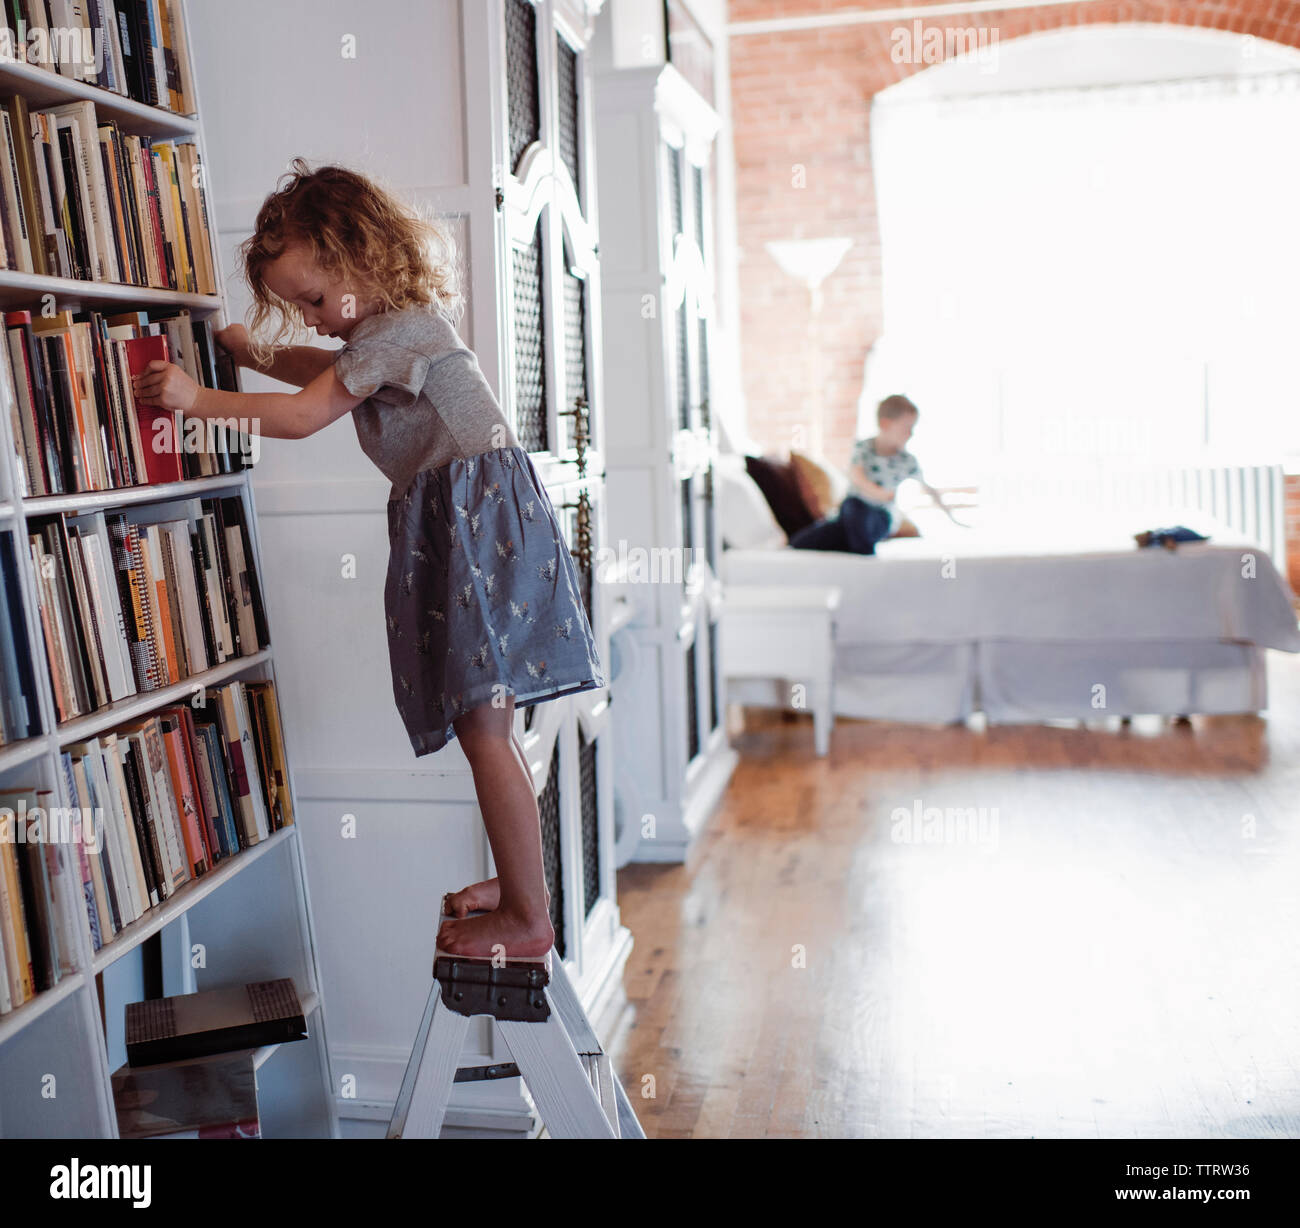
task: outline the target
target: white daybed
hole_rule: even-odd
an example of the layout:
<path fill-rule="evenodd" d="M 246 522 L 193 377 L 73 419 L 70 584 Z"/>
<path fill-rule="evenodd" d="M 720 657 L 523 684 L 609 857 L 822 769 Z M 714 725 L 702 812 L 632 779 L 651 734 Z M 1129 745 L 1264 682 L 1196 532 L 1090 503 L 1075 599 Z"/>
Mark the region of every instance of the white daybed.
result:
<path fill-rule="evenodd" d="M 781 548 L 726 549 L 720 570 L 724 586 L 836 586 L 842 591 L 836 628 L 834 709 L 837 715 L 913 722 L 953 722 L 981 710 L 992 723 L 1149 714 L 1254 713 L 1267 707 L 1265 649 L 1300 652 L 1300 634 L 1288 590 L 1262 547 L 1195 514 L 1158 521 L 1101 524 L 1083 510 L 1076 517 L 1090 526 L 1068 535 L 1056 524 L 1004 524 L 964 530 L 927 519 L 921 530 L 928 536 L 882 542 L 875 557 Z M 1209 543 L 1137 550 L 1132 532 L 1169 523 L 1183 523 L 1212 535 Z M 781 704 L 788 687 L 757 679 L 734 682 L 727 691 L 730 702 Z"/>

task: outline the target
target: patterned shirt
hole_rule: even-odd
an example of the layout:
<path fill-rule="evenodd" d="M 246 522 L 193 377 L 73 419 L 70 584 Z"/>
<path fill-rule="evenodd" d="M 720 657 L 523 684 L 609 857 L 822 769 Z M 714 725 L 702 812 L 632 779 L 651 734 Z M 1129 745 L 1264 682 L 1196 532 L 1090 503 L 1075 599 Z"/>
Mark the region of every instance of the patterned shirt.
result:
<path fill-rule="evenodd" d="M 922 473 L 919 463 L 911 453 L 904 449 L 890 455 L 882 455 L 875 450 L 875 437 L 858 440 L 854 445 L 850 466 L 860 466 L 871 481 L 889 491 L 896 491 L 903 481 L 912 478 L 921 479 Z M 903 517 L 894 500 L 880 505 L 889 512 L 892 529 L 897 527 Z M 849 492 L 869 503 L 875 503 L 855 487 Z"/>

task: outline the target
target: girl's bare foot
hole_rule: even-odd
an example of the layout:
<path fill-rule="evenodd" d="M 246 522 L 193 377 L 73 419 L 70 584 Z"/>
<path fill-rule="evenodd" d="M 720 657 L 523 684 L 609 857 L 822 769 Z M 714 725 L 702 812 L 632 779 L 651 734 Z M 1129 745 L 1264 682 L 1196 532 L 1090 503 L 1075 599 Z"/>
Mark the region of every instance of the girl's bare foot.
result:
<path fill-rule="evenodd" d="M 451 917 L 462 918 L 468 917 L 471 912 L 496 910 L 500 902 L 500 886 L 498 877 L 493 877 L 444 896 L 443 905 L 444 914 Z M 546 894 L 548 908 L 551 898 L 548 888 Z"/>
<path fill-rule="evenodd" d="M 437 947 L 448 953 L 467 957 L 490 958 L 498 955 L 509 959 L 545 956 L 554 944 L 554 929 L 544 912 L 530 918 L 499 907 L 492 911 L 470 918 L 445 920 L 438 931 Z"/>
<path fill-rule="evenodd" d="M 470 885 L 454 893 L 447 893 L 443 902 L 443 911 L 445 915 L 464 919 L 470 912 L 495 910 L 500 904 L 500 886 L 498 878 L 495 877 Z"/>

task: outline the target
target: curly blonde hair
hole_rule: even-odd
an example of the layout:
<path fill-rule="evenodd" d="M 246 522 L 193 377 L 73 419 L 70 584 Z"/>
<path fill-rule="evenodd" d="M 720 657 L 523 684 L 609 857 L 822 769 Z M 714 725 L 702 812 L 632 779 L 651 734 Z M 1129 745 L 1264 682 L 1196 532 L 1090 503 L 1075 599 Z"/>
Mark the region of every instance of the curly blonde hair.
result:
<path fill-rule="evenodd" d="M 454 323 L 463 307 L 455 241 L 448 230 L 366 176 L 337 165 L 322 166 L 313 171 L 302 158 L 296 158 L 258 212 L 253 234 L 240 245 L 239 256 L 253 299 L 248 321 L 249 351 L 257 365 L 265 367 L 278 344 L 306 331 L 299 307 L 277 296 L 265 283 L 265 270 L 292 242 L 305 244 L 322 270 L 355 283 L 368 299 L 378 299 L 382 310 L 396 310 L 415 304 L 430 304 Z M 275 327 L 266 340 L 262 336 L 273 322 Z"/>

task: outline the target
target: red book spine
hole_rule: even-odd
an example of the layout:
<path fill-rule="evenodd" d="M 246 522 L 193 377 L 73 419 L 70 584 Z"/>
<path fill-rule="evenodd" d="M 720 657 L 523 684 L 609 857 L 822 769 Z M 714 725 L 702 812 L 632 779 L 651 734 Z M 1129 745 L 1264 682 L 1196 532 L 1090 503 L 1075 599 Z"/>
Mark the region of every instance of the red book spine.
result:
<path fill-rule="evenodd" d="M 139 420 L 141 439 L 145 452 L 147 479 L 150 484 L 180 481 L 183 475 L 176 413 L 147 405 L 133 398 Z M 129 373 L 133 378 L 143 373 L 149 362 L 156 360 L 170 361 L 167 338 L 162 335 L 131 338 L 121 343 L 125 348 Z M 160 433 L 155 424 L 165 419 L 168 424 Z M 167 447 L 160 446 L 162 442 L 168 443 Z"/>

